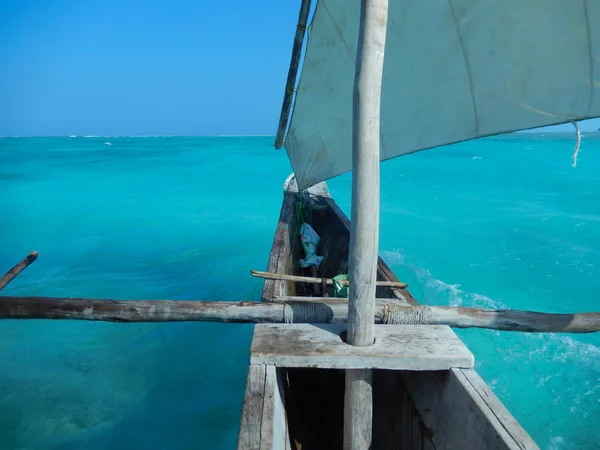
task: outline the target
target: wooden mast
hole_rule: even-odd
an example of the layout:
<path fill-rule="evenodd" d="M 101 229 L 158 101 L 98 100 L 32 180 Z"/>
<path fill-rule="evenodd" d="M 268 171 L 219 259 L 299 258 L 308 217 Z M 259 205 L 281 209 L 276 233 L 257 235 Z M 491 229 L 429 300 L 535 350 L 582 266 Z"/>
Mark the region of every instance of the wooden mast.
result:
<path fill-rule="evenodd" d="M 305 33 L 308 27 L 308 17 L 310 9 L 311 0 L 302 0 L 298 19 L 297 28 L 294 40 L 290 65 L 286 84 L 284 98 L 275 143 L 275 148 L 280 149 L 283 145 L 291 108 L 297 75 Z"/>
<path fill-rule="evenodd" d="M 349 277 L 350 281 L 347 343 L 356 346 L 368 346 L 374 343 L 374 320 L 378 255 L 380 194 L 380 156 L 379 152 L 380 136 L 380 101 L 387 22 L 388 0 L 361 0 L 361 7 L 356 60 L 353 99 L 353 141 L 351 226 L 349 256 Z M 350 450 L 365 450 L 371 448 L 373 406 L 371 369 L 346 370 L 344 421 L 344 448 Z"/>

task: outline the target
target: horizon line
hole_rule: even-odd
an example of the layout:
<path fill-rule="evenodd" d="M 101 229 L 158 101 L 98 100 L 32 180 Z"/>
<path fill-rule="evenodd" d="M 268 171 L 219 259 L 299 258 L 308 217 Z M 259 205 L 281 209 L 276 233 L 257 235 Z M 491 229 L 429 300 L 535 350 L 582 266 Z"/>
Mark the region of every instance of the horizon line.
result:
<path fill-rule="evenodd" d="M 182 138 L 188 137 L 191 138 L 204 138 L 227 137 L 270 137 L 275 138 L 276 134 L 225 134 L 203 135 L 175 135 L 169 134 L 167 135 L 24 135 L 20 136 L 16 135 L 10 136 L 0 136 L 0 139 L 9 138 L 171 138 L 169 137 Z M 575 130 L 554 130 L 530 129 L 528 130 L 522 130 L 501 134 L 496 136 L 516 134 L 562 134 L 573 133 Z M 599 130 L 580 130 L 581 133 L 596 133 L 600 132 L 600 128 Z"/>
<path fill-rule="evenodd" d="M 236 134 L 198 135 L 185 135 L 180 135 L 26 135 L 0 136 L 0 138 L 145 138 L 168 137 L 174 137 L 178 138 L 183 137 L 206 138 L 223 137 L 276 137 L 276 135 L 264 134 Z"/>

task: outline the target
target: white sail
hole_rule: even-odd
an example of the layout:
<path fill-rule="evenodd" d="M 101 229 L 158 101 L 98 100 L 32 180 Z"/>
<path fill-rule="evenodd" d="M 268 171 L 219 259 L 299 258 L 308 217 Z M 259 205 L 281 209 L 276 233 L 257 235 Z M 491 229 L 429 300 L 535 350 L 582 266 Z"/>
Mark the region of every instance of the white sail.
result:
<path fill-rule="evenodd" d="M 381 107 L 381 160 L 421 150 L 479 137 L 600 116 L 600 0 L 390 0 Z M 352 106 L 354 73 L 360 6 L 360 0 L 319 0 L 314 16 L 285 144 L 300 189 L 305 189 L 319 182 L 351 170 L 352 152 Z"/>

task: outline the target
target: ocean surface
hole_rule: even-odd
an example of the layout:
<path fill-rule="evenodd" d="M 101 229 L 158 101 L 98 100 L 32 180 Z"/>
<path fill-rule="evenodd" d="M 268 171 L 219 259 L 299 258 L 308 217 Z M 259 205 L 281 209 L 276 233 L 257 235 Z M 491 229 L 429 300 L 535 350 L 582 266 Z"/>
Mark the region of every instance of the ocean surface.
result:
<path fill-rule="evenodd" d="M 250 269 L 265 270 L 281 203 L 282 183 L 292 170 L 284 152 L 272 149 L 273 137 L 121 137 L 69 137 L 61 138 L 0 138 L 0 272 L 4 272 L 34 249 L 40 258 L 3 290 L 2 294 L 130 299 L 200 299 L 223 300 L 260 299 L 261 281 L 250 276 Z M 563 312 L 600 311 L 600 135 L 584 134 L 577 167 L 570 166 L 575 134 L 554 135 L 524 134 L 485 139 L 409 155 L 382 164 L 380 253 L 420 303 L 431 305 L 453 305 Z M 235 449 L 244 393 L 252 325 L 197 323 L 139 324 L 37 320 L 0 320 L 0 449 Z M 474 354 L 478 371 L 542 449 L 600 449 L 600 334 L 574 335 L 497 332 L 489 330 L 457 330 Z M 332 195 L 349 215 L 351 176 L 347 174 L 328 182 Z"/>

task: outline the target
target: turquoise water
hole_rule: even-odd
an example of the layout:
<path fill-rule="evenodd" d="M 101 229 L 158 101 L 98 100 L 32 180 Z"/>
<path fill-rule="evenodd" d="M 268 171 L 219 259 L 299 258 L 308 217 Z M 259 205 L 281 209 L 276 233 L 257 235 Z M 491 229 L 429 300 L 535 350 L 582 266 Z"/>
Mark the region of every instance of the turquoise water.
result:
<path fill-rule="evenodd" d="M 0 138 L 0 271 L 4 272 L 32 250 L 39 250 L 40 258 L 1 293 L 8 295 L 78 296 L 123 299 L 259 299 L 261 282 L 248 274 L 251 269 L 265 269 L 282 198 L 281 185 L 291 169 L 284 153 L 271 148 L 273 137 L 169 138 Z M 477 141 L 406 156 L 382 164 L 381 254 L 421 303 L 568 312 L 600 310 L 600 173 L 600 137 L 585 136 L 576 169 L 569 164 L 575 136 L 518 135 Z M 245 384 L 252 325 L 194 323 L 140 324 L 52 321 L 0 321 L 0 449 L 235 449 Z M 542 449 L 600 449 L 600 335 L 538 335 L 475 330 L 457 331 L 475 354 L 477 369 Z M 333 195 L 347 214 L 350 209 L 350 175 L 328 182 Z"/>

